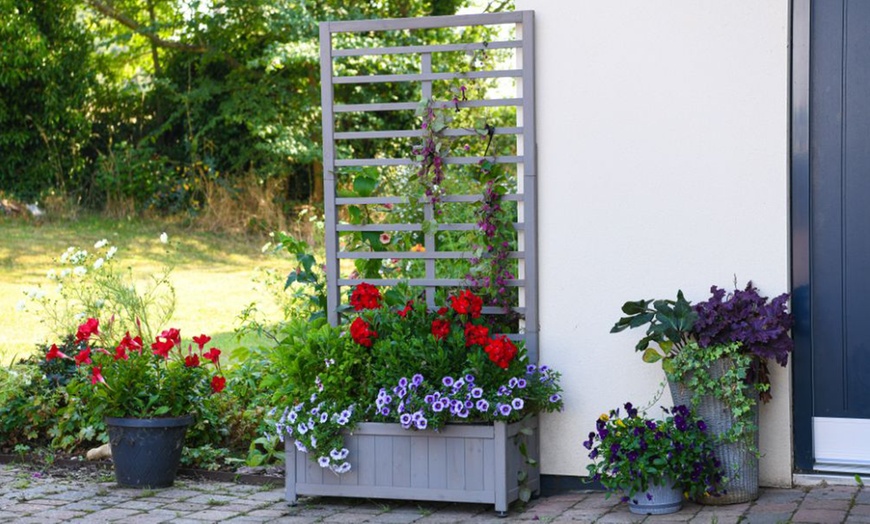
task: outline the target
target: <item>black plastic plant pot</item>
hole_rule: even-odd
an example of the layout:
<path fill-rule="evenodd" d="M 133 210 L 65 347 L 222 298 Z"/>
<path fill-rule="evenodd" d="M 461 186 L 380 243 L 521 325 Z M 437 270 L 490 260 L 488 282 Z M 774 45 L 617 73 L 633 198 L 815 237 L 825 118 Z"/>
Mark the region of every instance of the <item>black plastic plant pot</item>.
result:
<path fill-rule="evenodd" d="M 159 488 L 172 486 L 174 482 L 181 457 L 187 427 L 193 423 L 193 416 L 187 415 L 182 417 L 141 419 L 133 418 L 106 418 L 117 484 L 121 486 L 139 488 Z"/>

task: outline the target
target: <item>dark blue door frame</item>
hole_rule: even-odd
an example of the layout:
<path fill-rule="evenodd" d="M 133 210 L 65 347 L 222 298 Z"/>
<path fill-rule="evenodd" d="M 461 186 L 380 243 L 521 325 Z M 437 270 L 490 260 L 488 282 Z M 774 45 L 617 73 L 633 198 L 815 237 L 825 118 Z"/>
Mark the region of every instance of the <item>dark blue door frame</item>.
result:
<path fill-rule="evenodd" d="M 810 74 L 810 0 L 793 0 L 791 8 L 791 60 L 790 71 L 791 81 L 790 98 L 791 102 L 790 129 L 791 215 L 792 307 L 797 319 L 793 331 L 795 346 L 792 365 L 792 372 L 794 447 L 794 466 L 797 471 L 812 471 L 814 462 L 812 428 L 813 406 L 813 365 L 811 332 L 810 253 L 810 159 L 809 154 L 810 132 L 809 118 Z"/>

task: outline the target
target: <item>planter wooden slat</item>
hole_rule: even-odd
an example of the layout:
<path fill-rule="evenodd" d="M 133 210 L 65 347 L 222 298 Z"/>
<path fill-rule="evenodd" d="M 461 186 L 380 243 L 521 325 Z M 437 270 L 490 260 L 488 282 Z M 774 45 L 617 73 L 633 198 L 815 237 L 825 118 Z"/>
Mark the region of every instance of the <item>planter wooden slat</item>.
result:
<path fill-rule="evenodd" d="M 529 458 L 538 460 L 537 416 L 525 421 L 513 424 L 497 423 L 490 425 L 451 425 L 438 432 L 430 430 L 419 431 L 403 429 L 397 424 L 365 423 L 353 433 L 345 435 L 345 444 L 350 452 L 349 460 L 354 468 L 341 476 L 319 466 L 313 457 L 298 451 L 290 438 L 286 443 L 286 499 L 292 504 L 302 495 L 487 503 L 494 504 L 496 511 L 505 512 L 510 503 L 518 499 L 521 486 L 517 478 L 520 471 L 527 471 L 526 485 L 533 493 L 540 490 L 539 468 L 529 466 L 519 451 L 519 442 L 526 442 Z M 532 435 L 520 434 L 523 427 L 531 428 Z"/>

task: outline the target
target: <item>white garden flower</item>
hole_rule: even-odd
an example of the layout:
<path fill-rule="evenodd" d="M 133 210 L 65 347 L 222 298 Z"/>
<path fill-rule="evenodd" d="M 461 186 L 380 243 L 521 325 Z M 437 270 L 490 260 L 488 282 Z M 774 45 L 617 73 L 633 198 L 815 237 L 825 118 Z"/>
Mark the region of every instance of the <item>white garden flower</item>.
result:
<path fill-rule="evenodd" d="M 107 245 L 108 243 L 107 239 L 103 239 L 95 243 L 94 246 L 95 249 L 100 249 Z"/>
<path fill-rule="evenodd" d="M 26 308 L 26 302 L 28 302 L 24 299 L 20 299 L 22 300 L 19 300 L 15 307 L 16 311 L 24 311 Z"/>
<path fill-rule="evenodd" d="M 65 263 L 75 251 L 74 247 L 70 246 L 61 256 L 60 258 L 61 262 Z"/>
<path fill-rule="evenodd" d="M 86 250 L 80 250 L 73 254 L 70 258 L 70 262 L 73 264 L 80 264 L 87 258 L 88 254 Z"/>
<path fill-rule="evenodd" d="M 103 258 L 99 258 L 94 262 L 93 267 L 96 270 L 102 267 L 104 263 L 105 262 Z"/>
<path fill-rule="evenodd" d="M 87 273 L 87 269 L 83 266 L 76 266 L 73 271 L 74 275 L 79 276 L 79 277 L 83 276 Z"/>
<path fill-rule="evenodd" d="M 114 246 L 110 247 L 110 248 L 106 254 L 106 259 L 109 260 L 115 255 L 118 249 Z"/>
<path fill-rule="evenodd" d="M 63 269 L 60 274 L 61 279 L 62 278 L 65 278 L 69 276 L 71 274 L 71 270 L 67 269 Z"/>
<path fill-rule="evenodd" d="M 57 275 L 54 269 L 52 269 L 47 272 L 46 277 L 50 280 L 55 280 L 57 277 Z"/>
<path fill-rule="evenodd" d="M 168 242 L 168 236 L 166 232 L 162 232 L 160 236 L 160 242 L 164 244 L 167 244 Z"/>

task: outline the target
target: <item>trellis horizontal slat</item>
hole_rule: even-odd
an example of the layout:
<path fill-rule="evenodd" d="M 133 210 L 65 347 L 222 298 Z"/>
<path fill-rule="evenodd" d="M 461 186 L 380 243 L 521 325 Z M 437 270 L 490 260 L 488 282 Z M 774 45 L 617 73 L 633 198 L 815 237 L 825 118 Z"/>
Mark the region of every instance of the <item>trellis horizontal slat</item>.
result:
<path fill-rule="evenodd" d="M 367 260 L 380 259 L 422 259 L 426 260 L 439 259 L 470 259 L 478 256 L 471 252 L 451 251 L 414 252 L 402 251 L 339 251 L 336 258 L 343 259 L 363 259 Z M 511 251 L 507 253 L 507 258 L 512 259 L 522 259 L 526 256 L 524 252 Z"/>
<path fill-rule="evenodd" d="M 344 205 L 387 204 L 407 204 L 410 200 L 406 197 L 390 197 L 385 196 L 381 197 L 340 197 L 336 198 L 336 205 Z M 482 201 L 482 195 L 445 195 L 440 201 L 450 203 L 471 202 Z M 501 201 L 522 201 L 523 195 L 519 194 L 506 194 L 501 197 Z M 422 203 L 427 201 L 424 196 L 418 200 Z"/>
<path fill-rule="evenodd" d="M 335 229 L 340 232 L 371 232 L 394 231 L 423 231 L 422 224 L 396 224 L 382 223 L 380 224 L 367 224 L 363 225 L 343 224 L 338 224 Z M 480 229 L 477 224 L 466 223 L 446 224 L 437 223 L 433 229 L 436 231 L 474 231 Z M 522 231 L 525 225 L 521 223 L 513 223 L 514 230 Z"/>
<path fill-rule="evenodd" d="M 334 106 L 334 113 L 369 112 L 415 110 L 421 105 L 417 102 L 390 102 L 388 103 L 352 104 L 338 104 Z M 474 100 L 455 102 L 449 101 L 442 102 L 453 109 L 457 106 L 461 109 L 465 108 L 484 107 L 515 107 L 522 104 L 522 99 L 514 98 L 506 98 L 502 99 Z"/>
<path fill-rule="evenodd" d="M 423 136 L 423 131 L 418 129 L 415 130 L 364 131 L 344 132 L 335 132 L 335 140 L 379 139 L 406 138 L 415 138 Z M 473 136 L 484 136 L 478 130 L 472 129 L 447 129 L 441 132 L 442 136 L 450 137 Z M 523 127 L 496 127 L 493 135 L 521 135 L 523 132 Z"/>
<path fill-rule="evenodd" d="M 473 71 L 469 72 L 420 73 L 402 74 L 380 75 L 340 76 L 333 77 L 333 84 L 361 84 L 407 82 L 416 82 L 446 80 L 465 79 L 522 78 L 522 70 L 509 69 L 507 70 Z"/>
<path fill-rule="evenodd" d="M 411 286 L 432 287 L 471 287 L 472 285 L 467 279 L 460 279 L 429 278 L 403 279 L 347 279 L 339 278 L 337 281 L 338 286 L 354 286 L 364 282 L 376 286 L 394 286 L 403 283 Z M 510 287 L 525 287 L 525 279 L 505 280 L 505 286 Z"/>
<path fill-rule="evenodd" d="M 503 12 L 495 13 L 425 17 L 397 19 L 381 19 L 346 21 L 331 21 L 323 24 L 329 33 L 346 33 L 416 29 L 425 29 L 459 27 L 481 25 L 495 25 L 519 23 L 523 22 L 523 12 Z"/>
<path fill-rule="evenodd" d="M 514 49 L 522 46 L 522 42 L 518 40 L 510 41 L 497 41 L 484 43 L 478 42 L 451 44 L 378 47 L 343 49 L 333 49 L 333 57 L 350 57 L 407 54 L 433 53 L 448 52 L 463 52 L 483 50 L 504 49 Z"/>
<path fill-rule="evenodd" d="M 409 158 L 369 158 L 365 159 L 352 159 L 336 160 L 335 165 L 339 167 L 391 166 L 410 165 L 415 163 L 413 159 Z M 470 165 L 477 164 L 482 160 L 488 160 L 495 164 L 514 164 L 523 162 L 523 156 L 511 156 L 479 157 L 449 157 L 443 158 L 443 164 L 462 165 Z"/>

